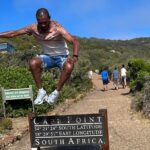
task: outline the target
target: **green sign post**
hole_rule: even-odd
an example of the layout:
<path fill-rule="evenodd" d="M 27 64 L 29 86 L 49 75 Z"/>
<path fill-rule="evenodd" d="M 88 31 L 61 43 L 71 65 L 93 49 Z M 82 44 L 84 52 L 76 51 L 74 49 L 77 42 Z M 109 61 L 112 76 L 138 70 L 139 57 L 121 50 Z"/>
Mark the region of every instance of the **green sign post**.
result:
<path fill-rule="evenodd" d="M 33 96 L 32 87 L 30 84 L 29 88 L 12 89 L 7 89 L 1 88 L 2 94 L 3 103 L 3 107 L 4 117 L 6 117 L 6 112 L 5 105 L 6 101 L 11 100 L 17 100 L 30 99 L 32 102 L 33 111 L 34 113 L 34 109 Z"/>

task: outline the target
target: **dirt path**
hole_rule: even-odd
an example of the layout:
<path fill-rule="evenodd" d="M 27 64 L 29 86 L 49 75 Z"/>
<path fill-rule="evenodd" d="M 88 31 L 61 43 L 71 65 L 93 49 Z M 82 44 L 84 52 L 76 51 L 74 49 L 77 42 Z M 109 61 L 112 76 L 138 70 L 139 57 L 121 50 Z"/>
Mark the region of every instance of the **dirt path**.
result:
<path fill-rule="evenodd" d="M 54 112 L 54 113 L 65 114 L 63 115 L 75 114 L 96 113 L 98 113 L 99 109 L 103 108 L 107 108 L 108 113 L 108 117 L 109 135 L 110 150 L 150 150 L 150 121 L 145 119 L 141 119 L 141 117 L 132 113 L 130 109 L 131 98 L 128 94 L 129 90 L 128 88 L 124 89 L 115 90 L 111 89 L 113 88 L 112 83 L 109 84 L 109 91 L 105 92 L 101 91 L 102 87 L 102 85 L 98 75 L 94 74 L 93 82 L 95 87 L 94 90 L 87 94 L 87 96 L 82 100 L 72 104 L 73 105 L 68 105 L 63 108 L 62 106 L 57 108 Z M 29 134 L 26 134 L 22 139 L 21 141 L 16 143 L 11 147 L 8 148 L 8 150 L 30 150 L 30 145 Z"/>

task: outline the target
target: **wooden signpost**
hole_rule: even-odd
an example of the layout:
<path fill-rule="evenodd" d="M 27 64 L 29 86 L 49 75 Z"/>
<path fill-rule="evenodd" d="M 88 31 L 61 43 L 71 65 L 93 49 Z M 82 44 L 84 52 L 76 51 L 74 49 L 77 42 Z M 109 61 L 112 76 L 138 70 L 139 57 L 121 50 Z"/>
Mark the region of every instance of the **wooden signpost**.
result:
<path fill-rule="evenodd" d="M 109 150 L 109 143 L 108 130 L 107 111 L 106 109 L 102 109 L 96 114 L 84 114 L 76 115 L 54 116 L 40 116 L 30 115 L 29 118 L 30 133 L 31 145 L 31 149 L 34 150 L 39 150 L 43 148 L 49 147 L 49 149 L 62 150 L 71 150 L 75 150 L 75 147 L 78 147 L 78 150 L 83 150 L 85 146 L 86 148 L 87 146 L 86 150 Z"/>

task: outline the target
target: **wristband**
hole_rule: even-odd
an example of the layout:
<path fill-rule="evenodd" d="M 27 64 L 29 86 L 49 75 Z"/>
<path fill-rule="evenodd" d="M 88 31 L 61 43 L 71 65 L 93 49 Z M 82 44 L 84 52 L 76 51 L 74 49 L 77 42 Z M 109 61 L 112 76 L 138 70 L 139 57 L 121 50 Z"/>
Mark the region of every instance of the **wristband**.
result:
<path fill-rule="evenodd" d="M 72 56 L 78 58 L 78 55 L 74 55 Z"/>

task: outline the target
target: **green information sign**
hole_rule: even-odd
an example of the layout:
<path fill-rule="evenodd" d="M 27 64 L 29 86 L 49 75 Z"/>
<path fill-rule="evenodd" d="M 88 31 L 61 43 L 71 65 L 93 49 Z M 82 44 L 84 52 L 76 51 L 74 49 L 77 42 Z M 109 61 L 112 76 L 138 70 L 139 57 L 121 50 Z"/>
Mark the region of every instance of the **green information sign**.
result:
<path fill-rule="evenodd" d="M 1 88 L 3 103 L 4 116 L 6 116 L 5 107 L 5 105 L 6 101 L 13 100 L 21 100 L 28 99 L 32 101 L 33 111 L 34 113 L 34 109 L 33 96 L 32 87 L 30 84 L 29 88 L 12 89 L 7 89 Z"/>
<path fill-rule="evenodd" d="M 29 98 L 30 100 L 31 96 L 29 88 L 25 89 L 18 89 L 8 90 L 4 90 L 5 95 L 4 93 L 4 99 L 7 100 L 21 99 L 25 99 Z"/>
<path fill-rule="evenodd" d="M 14 100 L 21 99 L 30 99 L 31 97 L 31 93 L 29 89 L 30 88 L 25 88 L 21 89 L 16 89 L 4 90 L 4 99 L 7 100 L 13 100 L 16 99 Z"/>

